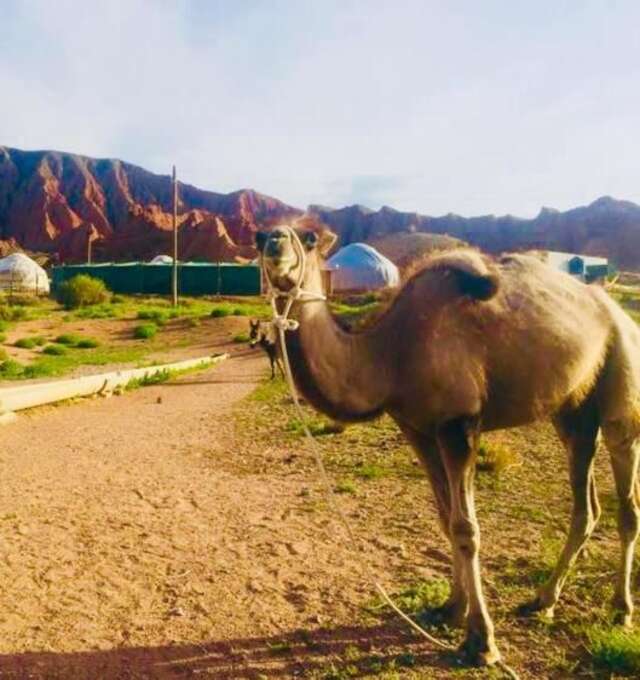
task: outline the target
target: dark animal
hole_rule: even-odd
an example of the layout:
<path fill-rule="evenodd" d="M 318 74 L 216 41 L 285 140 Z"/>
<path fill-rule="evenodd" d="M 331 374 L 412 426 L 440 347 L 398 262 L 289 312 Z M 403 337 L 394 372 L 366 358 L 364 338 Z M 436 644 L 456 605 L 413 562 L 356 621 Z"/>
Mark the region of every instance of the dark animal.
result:
<path fill-rule="evenodd" d="M 275 379 L 275 368 L 278 367 L 283 378 L 285 377 L 283 366 L 279 354 L 276 337 L 270 324 L 256 320 L 250 320 L 250 347 L 253 348 L 258 345 L 264 350 L 270 360 L 271 370 L 271 379 Z"/>

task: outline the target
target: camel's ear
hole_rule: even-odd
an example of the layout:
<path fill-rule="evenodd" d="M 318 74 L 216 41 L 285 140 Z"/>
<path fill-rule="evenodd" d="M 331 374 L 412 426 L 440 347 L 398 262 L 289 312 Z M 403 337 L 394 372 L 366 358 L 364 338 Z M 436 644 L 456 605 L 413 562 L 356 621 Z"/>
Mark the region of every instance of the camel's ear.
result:
<path fill-rule="evenodd" d="M 254 319 L 250 319 L 250 327 L 253 329 L 257 328 L 259 325 L 259 321 Z"/>
<path fill-rule="evenodd" d="M 268 237 L 268 233 L 263 231 L 258 231 L 255 235 L 255 241 L 256 247 L 259 252 L 263 252 L 266 241 Z"/>
<path fill-rule="evenodd" d="M 334 233 L 328 230 L 324 230 L 320 235 L 318 246 L 318 249 L 322 257 L 326 257 L 333 247 L 338 240 L 338 236 Z"/>
<path fill-rule="evenodd" d="M 473 251 L 462 251 L 456 253 L 446 254 L 437 259 L 434 264 L 436 268 L 442 270 L 454 278 L 459 294 L 478 300 L 488 300 L 498 292 L 499 282 L 497 275 L 489 269 L 484 259 L 477 253 Z"/>
<path fill-rule="evenodd" d="M 306 249 L 310 251 L 316 248 L 322 257 L 326 257 L 337 240 L 337 236 L 333 232 L 326 230 L 319 233 L 309 230 L 301 233 L 300 238 Z"/>

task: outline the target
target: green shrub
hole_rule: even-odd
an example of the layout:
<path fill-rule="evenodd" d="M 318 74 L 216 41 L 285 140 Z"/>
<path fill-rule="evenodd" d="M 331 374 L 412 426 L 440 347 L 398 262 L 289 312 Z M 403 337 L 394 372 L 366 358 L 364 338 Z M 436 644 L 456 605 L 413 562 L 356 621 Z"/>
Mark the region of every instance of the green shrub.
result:
<path fill-rule="evenodd" d="M 14 379 L 23 375 L 24 371 L 23 365 L 16 361 L 11 359 L 6 359 L 0 363 L 0 377 L 7 379 Z"/>
<path fill-rule="evenodd" d="M 142 324 L 135 327 L 133 331 L 134 338 L 139 339 L 151 339 L 157 334 L 158 328 L 155 323 L 151 323 L 147 324 Z"/>
<path fill-rule="evenodd" d="M 9 326 L 9 322 L 3 319 L 0 319 L 0 332 L 4 332 L 4 331 L 8 330 Z"/>
<path fill-rule="evenodd" d="M 12 306 L 4 304 L 0 306 L 0 320 L 6 322 L 24 320 L 28 315 L 27 311 L 24 307 L 16 306 Z"/>
<path fill-rule="evenodd" d="M 111 296 L 111 301 L 110 299 L 111 304 L 120 304 L 125 302 L 126 300 L 124 296 L 115 294 Z"/>
<path fill-rule="evenodd" d="M 142 378 L 132 378 L 124 388 L 128 390 L 136 389 L 142 387 L 160 384 L 169 380 L 173 377 L 173 372 L 167 369 L 163 369 L 154 373 L 145 374 Z"/>
<path fill-rule="evenodd" d="M 227 308 L 219 307 L 215 307 L 211 312 L 211 317 L 216 318 L 220 318 L 225 317 L 230 315 L 230 310 Z"/>
<path fill-rule="evenodd" d="M 34 336 L 30 337 L 24 337 L 19 339 L 14 343 L 16 347 L 27 349 L 33 349 L 37 346 L 42 346 L 46 341 L 44 337 L 38 336 Z"/>
<path fill-rule="evenodd" d="M 64 282 L 57 288 L 56 295 L 57 301 L 67 309 L 76 309 L 82 307 L 104 303 L 108 300 L 109 294 L 107 289 L 103 281 L 85 274 L 79 274 Z"/>
<path fill-rule="evenodd" d="M 153 322 L 158 325 L 164 325 L 167 321 L 170 316 L 169 312 L 165 310 L 155 309 L 142 309 L 137 314 L 137 319 L 142 320 L 148 320 Z"/>
<path fill-rule="evenodd" d="M 0 343 L 2 343 L 6 342 L 6 334 L 2 332 L 0 332 Z"/>
<path fill-rule="evenodd" d="M 247 316 L 248 314 L 247 310 L 237 307 L 232 310 L 232 315 L 235 316 Z"/>
<path fill-rule="evenodd" d="M 61 356 L 66 354 L 68 350 L 65 346 L 57 344 L 50 344 L 43 348 L 43 353 L 54 356 Z"/>
<path fill-rule="evenodd" d="M 81 337 L 75 334 L 67 333 L 59 336 L 55 338 L 55 343 L 65 345 L 71 346 L 75 346 L 81 341 Z"/>
<path fill-rule="evenodd" d="M 89 349 L 98 347 L 100 343 L 96 340 L 92 338 L 82 338 L 77 342 L 76 347 L 80 349 Z"/>
<path fill-rule="evenodd" d="M 235 343 L 248 343 L 250 340 L 249 336 L 246 332 L 242 332 L 237 334 L 231 339 Z"/>
<path fill-rule="evenodd" d="M 629 631 L 622 628 L 614 628 L 608 629 L 594 626 L 587 631 L 588 644 L 587 648 L 591 655 L 596 666 L 607 669 L 617 675 L 632 675 L 637 678 L 640 673 L 640 634 L 636 631 Z"/>

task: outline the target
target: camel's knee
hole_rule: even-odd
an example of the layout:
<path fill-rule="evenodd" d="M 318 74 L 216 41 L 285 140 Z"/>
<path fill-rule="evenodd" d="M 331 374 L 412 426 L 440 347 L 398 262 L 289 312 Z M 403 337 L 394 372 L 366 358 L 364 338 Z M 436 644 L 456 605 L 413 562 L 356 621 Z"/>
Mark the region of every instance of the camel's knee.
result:
<path fill-rule="evenodd" d="M 479 551 L 480 543 L 480 535 L 477 523 L 467 519 L 452 522 L 450 530 L 451 532 L 451 539 L 457 548 L 464 556 L 471 557 L 475 555 Z"/>

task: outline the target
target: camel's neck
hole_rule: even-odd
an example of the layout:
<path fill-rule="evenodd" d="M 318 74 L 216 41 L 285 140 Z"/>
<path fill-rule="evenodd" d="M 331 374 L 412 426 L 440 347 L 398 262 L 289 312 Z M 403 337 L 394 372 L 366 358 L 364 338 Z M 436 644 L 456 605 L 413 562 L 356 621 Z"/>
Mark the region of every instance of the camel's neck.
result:
<path fill-rule="evenodd" d="M 297 385 L 306 398 L 319 410 L 336 419 L 347 421 L 353 421 L 369 419 L 381 413 L 389 396 L 389 367 L 384 346 L 376 332 L 351 334 L 339 327 L 333 318 L 326 302 L 315 301 L 295 304 L 292 314 L 300 323 L 298 331 L 287 333 L 287 345 L 293 374 Z M 313 271 L 306 278 L 304 289 L 315 292 L 322 292 L 320 271 Z"/>

